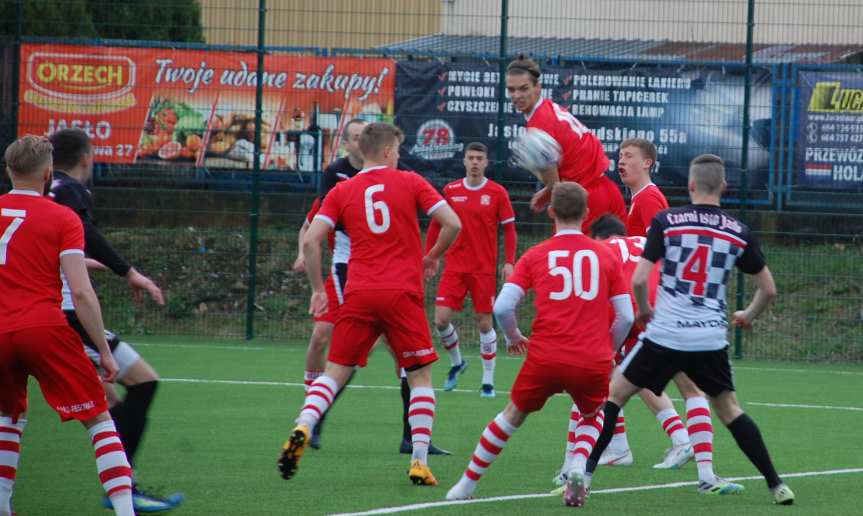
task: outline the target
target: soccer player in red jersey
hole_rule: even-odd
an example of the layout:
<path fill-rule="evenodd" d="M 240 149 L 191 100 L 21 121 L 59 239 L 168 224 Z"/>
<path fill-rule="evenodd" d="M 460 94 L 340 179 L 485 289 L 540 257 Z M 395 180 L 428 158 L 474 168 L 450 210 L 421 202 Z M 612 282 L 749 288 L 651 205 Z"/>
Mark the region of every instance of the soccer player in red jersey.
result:
<path fill-rule="evenodd" d="M 434 485 L 438 484 L 427 464 L 428 447 L 431 437 L 435 408 L 435 397 L 431 381 L 431 364 L 438 359 L 432 343 L 423 302 L 423 274 L 430 271 L 456 237 L 460 228 L 459 218 L 431 185 L 417 173 L 396 170 L 403 133 L 391 124 L 371 123 L 364 129 L 360 139 L 365 168 L 353 178 L 338 185 L 330 192 L 308 230 L 304 242 L 306 270 L 313 287 L 310 309 L 312 313 L 321 313 L 327 306 L 327 296 L 321 276 L 321 243 L 330 229 L 341 223 L 351 238 L 351 257 L 344 303 L 340 308 L 324 373 L 309 388 L 295 428 L 283 448 L 278 465 L 283 477 L 287 480 L 294 475 L 309 439 L 310 431 L 331 404 L 334 396 L 350 376 L 355 366 L 365 367 L 369 352 L 381 334 L 385 335 L 399 367 L 405 368 L 411 389 L 409 419 L 412 427 L 413 449 L 408 476 L 415 484 Z M 437 244 L 424 257 L 417 216 L 419 208 L 442 226 Z"/>
<path fill-rule="evenodd" d="M 583 411 L 581 422 L 575 430 L 577 446 L 564 498 L 567 505 L 582 506 L 586 494 L 582 480 L 587 459 L 602 426 L 601 407 L 608 393 L 608 382 L 613 360 L 613 350 L 621 344 L 628 333 L 634 318 L 631 302 L 618 260 L 606 246 L 589 238 L 579 230 L 587 211 L 587 192 L 576 183 L 562 183 L 554 186 L 549 214 L 555 220 L 557 231 L 555 236 L 533 247 L 523 255 L 496 300 L 494 313 L 505 332 L 508 352 L 528 355 L 513 385 L 510 401 L 486 428 L 461 479 L 447 494 L 449 501 L 471 498 L 477 483 L 502 450 L 508 440 L 530 413 L 540 410 L 549 397 L 564 389 Z M 536 313 L 529 342 L 517 328 L 515 308 L 529 289 L 534 289 Z M 613 303 L 616 315 L 614 322 L 609 321 L 608 303 Z"/>
<path fill-rule="evenodd" d="M 531 208 L 536 212 L 541 212 L 548 204 L 552 187 L 559 181 L 577 182 L 588 191 L 588 212 L 584 221 L 583 231 L 588 231 L 593 221 L 606 213 L 612 213 L 623 220 L 626 216 L 624 200 L 617 185 L 605 175 L 610 165 L 602 144 L 595 135 L 566 109 L 542 97 L 541 72 L 537 63 L 530 59 L 520 58 L 508 64 L 506 75 L 506 86 L 516 109 L 525 115 L 528 128 L 537 128 L 543 130 L 556 140 L 561 148 L 561 157 L 557 165 L 544 170 L 532 171 L 545 186 L 531 198 Z"/>
<path fill-rule="evenodd" d="M 626 220 L 626 235 L 631 236 L 646 236 L 651 220 L 658 212 L 669 207 L 667 200 L 660 190 L 650 179 L 651 170 L 656 163 L 657 151 L 653 143 L 645 139 L 637 138 L 624 140 L 620 145 L 619 154 L 618 171 L 623 184 L 631 190 L 631 203 Z"/>
<path fill-rule="evenodd" d="M 81 322 L 98 348 L 105 379 L 112 382 L 119 370 L 107 343 L 98 300 L 89 280 L 84 257 L 84 233 L 82 223 L 73 211 L 45 197 L 52 178 L 52 146 L 47 140 L 34 136 L 26 136 L 9 145 L 4 157 L 14 190 L 0 197 L 0 352 L 0 501 L 0 514 L 11 514 L 11 500 L 20 452 L 20 442 L 26 421 L 28 376 L 35 376 L 46 400 L 64 421 L 75 419 L 82 422 L 89 432 L 95 451 L 99 477 L 117 515 L 133 515 L 131 468 L 108 410 L 107 400 L 98 375 L 85 354 L 81 338 L 68 324 L 61 308 L 61 270 L 66 277 L 75 302 L 75 309 Z"/>
<path fill-rule="evenodd" d="M 517 244 L 514 213 L 507 191 L 499 184 L 485 177 L 485 171 L 488 165 L 488 150 L 483 143 L 474 142 L 467 145 L 463 162 L 466 170 L 466 178 L 447 184 L 443 190 L 444 197 L 462 221 L 462 231 L 445 256 L 445 265 L 438 288 L 436 299 L 434 322 L 439 338 L 450 356 L 451 367 L 444 385 L 444 391 L 452 391 L 457 386 L 457 378 L 468 366 L 461 356 L 458 333 L 451 323 L 453 313 L 462 309 L 465 297 L 470 292 L 480 336 L 480 346 L 483 369 L 480 393 L 484 397 L 495 397 L 494 374 L 496 358 L 497 338 L 492 319 L 492 310 L 496 288 L 498 244 L 498 226 L 503 226 L 505 262 L 500 274 L 503 282 L 512 274 Z M 440 228 L 436 221 L 431 221 L 425 246 L 429 249 L 436 243 Z"/>

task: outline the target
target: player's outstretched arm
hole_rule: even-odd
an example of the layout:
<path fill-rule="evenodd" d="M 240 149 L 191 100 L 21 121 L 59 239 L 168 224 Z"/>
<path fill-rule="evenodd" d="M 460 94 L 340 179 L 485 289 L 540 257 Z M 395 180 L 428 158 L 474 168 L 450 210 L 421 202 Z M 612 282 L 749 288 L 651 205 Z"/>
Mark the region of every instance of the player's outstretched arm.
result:
<path fill-rule="evenodd" d="M 331 228 L 327 223 L 319 218 L 315 218 L 308 227 L 302 242 L 302 248 L 305 261 L 305 270 L 310 282 L 313 291 L 310 306 L 310 314 L 318 315 L 324 312 L 327 306 L 327 299 L 322 275 L 321 250 L 323 242 Z"/>
<path fill-rule="evenodd" d="M 535 193 L 532 197 L 530 203 L 530 207 L 535 212 L 541 212 L 546 208 L 550 201 L 552 188 L 556 183 L 560 182 L 558 169 L 557 165 L 552 165 L 551 167 L 537 171 L 532 171 L 537 178 L 543 183 L 544 187 Z"/>
<path fill-rule="evenodd" d="M 615 312 L 615 318 L 611 326 L 610 330 L 613 340 L 615 352 L 618 351 L 628 335 L 635 319 L 630 296 L 627 293 L 610 298 Z"/>
<path fill-rule="evenodd" d="M 106 272 L 111 270 L 106 266 L 100 262 L 94 259 L 90 258 L 85 258 L 85 264 L 87 269 L 89 270 L 102 271 Z"/>
<path fill-rule="evenodd" d="M 649 281 L 652 270 L 655 263 L 641 256 L 632 277 L 632 289 L 635 299 L 637 307 L 637 312 L 635 316 L 635 321 L 642 324 L 646 324 L 652 316 L 653 310 L 649 303 L 648 295 L 649 289 Z"/>
<path fill-rule="evenodd" d="M 772 274 L 766 265 L 759 272 L 754 275 L 757 288 L 750 303 L 744 310 L 734 312 L 732 317 L 734 324 L 745 329 L 751 329 L 753 321 L 757 318 L 777 295 L 777 291 Z"/>
<path fill-rule="evenodd" d="M 495 301 L 493 309 L 495 317 L 503 330 L 505 337 L 507 349 L 511 354 L 522 354 L 526 351 L 527 341 L 521 333 L 518 327 L 515 309 L 524 296 L 524 292 L 522 288 L 517 285 L 510 283 L 505 283 Z"/>
<path fill-rule="evenodd" d="M 304 220 L 303 224 L 300 229 L 298 236 L 298 252 L 292 268 L 294 272 L 301 273 L 305 272 L 305 259 L 303 249 L 303 244 L 304 238 L 309 226 L 308 220 Z"/>
<path fill-rule="evenodd" d="M 458 217 L 452 208 L 447 203 L 443 203 L 430 214 L 434 222 L 440 225 L 440 231 L 435 243 L 428 251 L 423 261 L 426 277 L 432 276 L 436 273 L 439 261 L 449 247 L 455 240 L 461 228 L 461 223 Z"/>
<path fill-rule="evenodd" d="M 127 282 L 133 290 L 133 296 L 135 300 L 140 300 L 142 290 L 146 291 L 152 300 L 160 306 L 165 304 L 164 297 L 162 291 L 158 285 L 148 277 L 143 275 L 132 266 L 126 276 Z"/>
<path fill-rule="evenodd" d="M 82 325 L 99 351 L 101 365 L 105 372 L 103 378 L 110 382 L 115 379 L 118 369 L 106 340 L 100 305 L 89 278 L 83 255 L 75 253 L 60 256 L 61 267 L 69 285 L 76 313 Z"/>

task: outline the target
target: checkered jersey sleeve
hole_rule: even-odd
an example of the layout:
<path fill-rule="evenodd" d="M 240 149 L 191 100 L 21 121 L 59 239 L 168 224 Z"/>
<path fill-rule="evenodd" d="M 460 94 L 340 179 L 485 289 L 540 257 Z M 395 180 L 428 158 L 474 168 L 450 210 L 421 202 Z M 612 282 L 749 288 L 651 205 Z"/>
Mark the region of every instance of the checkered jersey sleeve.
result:
<path fill-rule="evenodd" d="M 758 274 L 766 265 L 766 261 L 759 244 L 758 240 L 747 227 L 744 232 L 744 238 L 747 244 L 742 254 L 734 264 L 742 271 L 747 274 Z"/>

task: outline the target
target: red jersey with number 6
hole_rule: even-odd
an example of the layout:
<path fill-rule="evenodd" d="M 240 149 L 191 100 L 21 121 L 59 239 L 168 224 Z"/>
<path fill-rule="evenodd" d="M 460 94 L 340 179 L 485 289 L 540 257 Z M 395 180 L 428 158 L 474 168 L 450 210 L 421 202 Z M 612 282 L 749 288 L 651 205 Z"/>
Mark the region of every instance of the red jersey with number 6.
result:
<path fill-rule="evenodd" d="M 529 340 L 528 358 L 572 364 L 591 369 L 608 368 L 612 359 L 612 349 L 608 305 L 611 298 L 630 293 L 621 271 L 620 261 L 605 244 L 594 240 L 575 230 L 561 230 L 553 237 L 529 249 L 516 264 L 514 273 L 508 278 L 507 283 L 514 284 L 524 290 L 535 289 L 534 303 L 536 312 Z"/>
<path fill-rule="evenodd" d="M 68 325 L 61 308 L 62 297 L 61 292 L 60 257 L 67 254 L 84 254 L 84 231 L 79 218 L 73 211 L 34 191 L 13 189 L 10 193 L 0 196 L 0 274 L 0 333 L 7 333 L 32 327 Z"/>
<path fill-rule="evenodd" d="M 561 181 L 576 182 L 584 186 L 603 176 L 608 169 L 610 162 L 599 139 L 592 133 L 573 115 L 569 111 L 548 99 L 541 99 L 531 113 L 527 115 L 527 127 L 540 129 L 546 132 L 556 140 L 561 146 L 561 156 L 558 166 L 558 173 Z"/>
<path fill-rule="evenodd" d="M 423 293 L 422 247 L 417 212 L 421 210 L 429 215 L 446 203 L 440 195 L 424 178 L 415 173 L 384 167 L 371 167 L 361 171 L 354 177 L 338 184 L 326 197 L 314 220 L 323 220 L 332 227 L 341 224 L 351 239 L 351 253 L 346 294 L 356 290 L 374 290 L 391 289 Z"/>

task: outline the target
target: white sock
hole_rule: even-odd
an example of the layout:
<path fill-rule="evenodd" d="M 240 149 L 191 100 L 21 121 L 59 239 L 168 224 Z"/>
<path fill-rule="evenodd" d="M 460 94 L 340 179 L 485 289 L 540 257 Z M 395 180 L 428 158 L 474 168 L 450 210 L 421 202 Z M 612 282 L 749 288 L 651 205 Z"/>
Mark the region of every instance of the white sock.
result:
<path fill-rule="evenodd" d="M 682 446 L 690 443 L 689 436 L 687 430 L 675 408 L 661 410 L 656 414 L 656 418 L 664 430 L 669 436 L 674 446 Z"/>
<path fill-rule="evenodd" d="M 20 453 L 20 442 L 26 421 L 22 418 L 13 423 L 11 418 L 3 416 L 0 420 L 0 452 L 0 515 L 11 514 L 11 501 L 18 465 Z"/>
<path fill-rule="evenodd" d="M 316 379 L 320 376 L 323 375 L 323 371 L 315 370 L 316 371 L 308 370 L 304 370 L 304 391 L 307 392 L 314 381 Z"/>
<path fill-rule="evenodd" d="M 426 464 L 429 445 L 430 444 L 436 404 L 434 390 L 430 387 L 417 387 L 411 389 L 408 419 L 411 429 L 413 450 L 412 459 L 417 459 Z"/>
<path fill-rule="evenodd" d="M 625 426 L 625 422 L 623 408 L 621 408 L 616 423 L 615 432 L 610 442 L 608 447 L 616 451 L 624 451 L 629 449 L 628 441 Z"/>
<path fill-rule="evenodd" d="M 480 332 L 480 346 L 483 370 L 482 380 L 482 384 L 494 385 L 494 373 L 496 361 L 497 337 L 494 327 L 487 332 Z"/>
<path fill-rule="evenodd" d="M 335 380 L 325 375 L 317 377 L 308 390 L 305 397 L 304 405 L 296 422 L 307 425 L 309 429 L 313 429 L 332 403 L 339 387 Z"/>
<path fill-rule="evenodd" d="M 584 475 L 586 468 L 586 463 L 601 432 L 605 420 L 601 414 L 597 414 L 589 417 L 583 417 L 579 422 L 575 431 L 575 449 L 572 455 L 571 465 L 567 473 L 573 471 Z"/>
<path fill-rule="evenodd" d="M 472 492 L 476 484 L 502 451 L 511 436 L 517 429 L 504 418 L 503 413 L 499 413 L 483 432 L 460 482 Z"/>
<path fill-rule="evenodd" d="M 686 400 L 687 420 L 687 426 L 691 443 L 694 451 L 699 480 L 703 482 L 713 482 L 715 478 L 712 461 L 712 452 L 713 432 L 709 407 L 707 400 L 703 397 L 694 397 Z"/>
<path fill-rule="evenodd" d="M 132 486 L 132 472 L 113 420 L 108 420 L 93 425 L 88 430 L 95 452 L 97 469 L 102 486 L 110 500 L 117 516 L 134 516 L 131 492 Z"/>
<path fill-rule="evenodd" d="M 444 330 L 437 329 L 437 332 L 442 344 L 448 353 L 452 366 L 460 365 L 463 361 L 460 350 L 457 332 L 452 324 L 449 324 Z"/>

